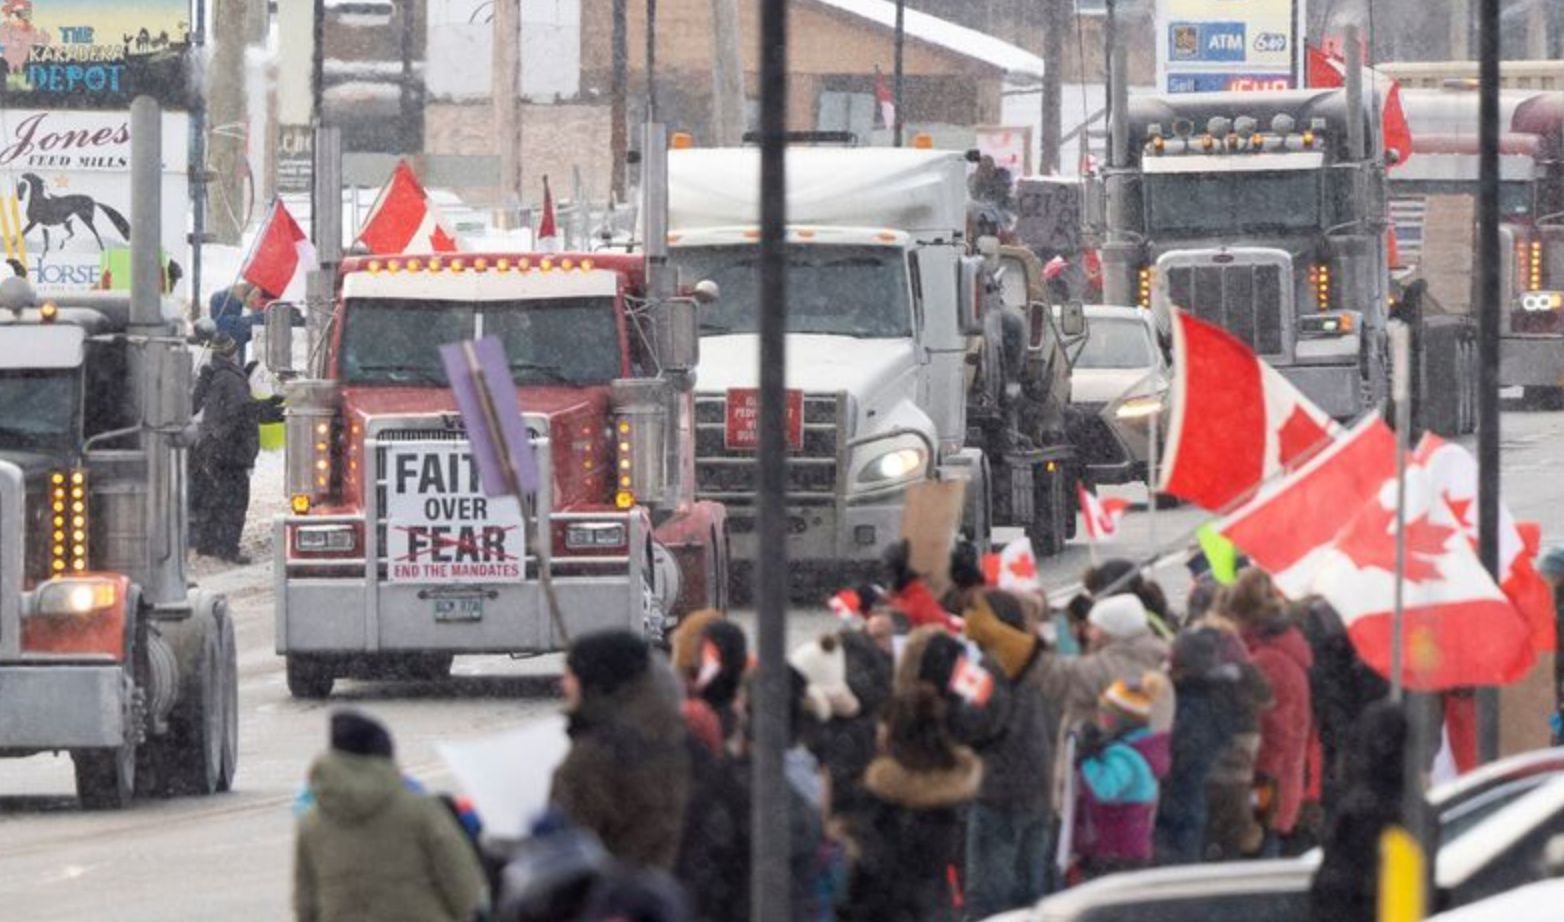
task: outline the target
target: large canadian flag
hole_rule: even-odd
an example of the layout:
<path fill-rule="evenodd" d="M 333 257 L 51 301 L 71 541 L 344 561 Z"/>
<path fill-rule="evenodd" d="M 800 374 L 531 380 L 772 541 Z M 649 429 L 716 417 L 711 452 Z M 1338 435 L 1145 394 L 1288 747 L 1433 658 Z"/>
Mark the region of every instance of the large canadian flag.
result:
<path fill-rule="evenodd" d="M 1411 463 L 1406 472 L 1403 579 L 1404 649 L 1402 679 L 1409 689 L 1431 691 L 1463 686 L 1507 684 L 1528 672 L 1534 658 L 1530 626 L 1480 563 L 1460 519 L 1453 510 L 1432 469 Z M 1393 475 L 1346 521 L 1320 562 L 1312 588 L 1337 610 L 1359 655 L 1382 675 L 1390 675 L 1396 579 L 1396 481 Z"/>
<path fill-rule="evenodd" d="M 1093 544 L 1114 542 L 1118 539 L 1120 521 L 1130 505 L 1128 501 L 1121 498 L 1112 498 L 1100 499 L 1083 484 L 1078 483 L 1078 499 L 1088 539 Z"/>
<path fill-rule="evenodd" d="M 1500 503 L 1498 528 L 1498 571 L 1500 588 L 1526 619 L 1530 627 L 1533 649 L 1540 653 L 1554 650 L 1556 643 L 1556 616 L 1551 588 L 1531 563 L 1538 550 L 1540 535 L 1534 526 L 1517 523 L 1507 508 Z M 1447 502 L 1457 522 L 1473 547 L 1478 545 L 1477 507 L 1478 469 L 1476 459 L 1462 447 L 1431 433 L 1424 436 L 1413 455 L 1413 462 L 1428 469 L 1432 485 Z"/>
<path fill-rule="evenodd" d="M 1369 67 L 1374 92 L 1379 98 L 1383 142 L 1386 152 L 1394 151 L 1397 157 L 1391 167 L 1404 163 L 1412 156 L 1412 133 L 1402 105 L 1399 82 Z M 1327 41 L 1325 48 L 1307 47 L 1306 82 L 1309 87 L 1335 88 L 1345 86 L 1345 58 L 1338 42 Z"/>
<path fill-rule="evenodd" d="M 445 226 L 437 206 L 432 202 L 406 162 L 401 160 L 397 165 L 387 185 L 382 191 L 357 238 L 375 255 L 453 252 L 459 249 L 457 240 Z"/>
<path fill-rule="evenodd" d="M 1342 428 L 1277 372 L 1226 331 L 1198 320 L 1183 311 L 1175 311 L 1173 327 L 1174 357 L 1173 404 L 1159 489 L 1212 511 L 1222 511 L 1330 442 Z"/>
<path fill-rule="evenodd" d="M 1258 494 L 1221 520 L 1216 529 L 1247 555 L 1252 563 L 1271 574 L 1278 589 L 1291 598 L 1298 599 L 1310 593 L 1314 578 L 1346 516 L 1373 498 L 1386 479 L 1394 475 L 1396 443 L 1394 434 L 1377 415 L 1370 415 L 1284 478 L 1267 483 Z"/>
<path fill-rule="evenodd" d="M 299 301 L 304 298 L 307 275 L 319 267 L 315 248 L 280 199 L 273 206 L 240 273 L 242 278 L 262 289 L 271 300 Z"/>

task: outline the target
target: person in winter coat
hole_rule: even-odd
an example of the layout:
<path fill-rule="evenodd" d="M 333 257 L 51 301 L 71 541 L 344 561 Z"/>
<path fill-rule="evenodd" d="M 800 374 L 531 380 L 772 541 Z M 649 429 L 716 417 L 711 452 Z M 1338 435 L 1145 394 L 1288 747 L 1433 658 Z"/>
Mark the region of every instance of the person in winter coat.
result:
<path fill-rule="evenodd" d="M 549 801 L 572 821 L 596 834 L 611 855 L 630 866 L 672 869 L 678 852 L 689 793 L 690 757 L 672 675 L 638 634 L 616 629 L 579 635 L 568 650 L 561 684 L 565 699 L 571 748 L 553 776 Z"/>
<path fill-rule="evenodd" d="M 1262 816 L 1266 817 L 1266 851 L 1278 855 L 1283 840 L 1292 834 L 1298 821 L 1304 793 L 1305 764 L 1313 728 L 1309 673 L 1314 660 L 1305 636 L 1290 619 L 1268 575 L 1257 568 L 1244 569 L 1227 595 L 1225 607 L 1240 627 L 1242 637 L 1254 663 L 1271 688 L 1276 703 L 1261 714 L 1260 741 L 1255 767 Z"/>
<path fill-rule="evenodd" d="M 1313 717 L 1321 746 L 1322 802 L 1328 810 L 1338 802 L 1345 788 L 1345 765 L 1354 726 L 1369 704 L 1388 697 L 1390 684 L 1358 655 L 1337 612 L 1324 599 L 1310 599 L 1301 604 L 1301 628 L 1311 648 L 1313 663 L 1308 673 Z"/>
<path fill-rule="evenodd" d="M 370 717 L 353 711 L 338 711 L 331 716 L 331 747 L 310 768 L 309 783 L 314 805 L 299 819 L 295 844 L 293 905 L 299 922 L 328 922 L 355 919 L 468 922 L 487 902 L 483 872 L 465 833 L 438 799 L 410 789 L 395 764 L 393 741 L 384 727 Z"/>
<path fill-rule="evenodd" d="M 987 719 L 965 738 L 984 762 L 984 779 L 969 814 L 965 876 L 968 918 L 980 919 L 1032 904 L 1050 890 L 1048 870 L 1053 864 L 1053 815 L 1050 797 L 1058 714 L 1035 684 L 1010 680 L 995 663 L 989 671 L 1005 693 L 993 696 Z M 1020 599 L 1010 593 L 990 589 L 986 599 L 998 618 L 1010 627 L 1036 634 L 1036 613 L 1029 613 Z"/>
<path fill-rule="evenodd" d="M 1404 786 L 1408 729 L 1406 712 L 1399 704 L 1384 699 L 1369 705 L 1355 725 L 1346 759 L 1346 788 L 1327 825 L 1322 860 L 1310 887 L 1310 919 L 1334 922 L 1371 922 L 1378 918 L 1378 900 L 1381 835 L 1388 826 L 1409 824 Z M 1420 799 L 1413 809 L 1429 811 L 1428 805 Z"/>
<path fill-rule="evenodd" d="M 1157 859 L 1159 864 L 1194 863 L 1202 859 L 1209 815 L 1208 785 L 1221 757 L 1231 749 L 1239 733 L 1257 731 L 1259 710 L 1270 703 L 1269 687 L 1250 659 L 1237 633 L 1208 623 L 1195 623 L 1178 636 L 1173 642 L 1170 675 L 1176 694 L 1176 712 L 1171 738 L 1171 767 L 1163 783 L 1156 828 Z M 1249 778 L 1238 787 L 1242 809 L 1248 810 Z"/>
<path fill-rule="evenodd" d="M 238 358 L 242 364 L 255 326 L 263 325 L 265 321 L 264 305 L 266 300 L 266 293 L 256 286 L 243 281 L 229 288 L 214 292 L 209 299 L 209 315 L 218 332 L 229 336 L 236 344 Z"/>
<path fill-rule="evenodd" d="M 250 390 L 248 378 L 236 359 L 236 344 L 232 338 L 220 334 L 212 340 L 212 359 L 198 386 L 193 405 L 202 415 L 190 462 L 192 473 L 192 547 L 195 552 L 242 564 L 250 562 L 240 551 L 240 542 L 249 502 L 251 473 L 259 450 L 259 407 Z"/>
<path fill-rule="evenodd" d="M 887 710 L 880 752 L 864 773 L 865 804 L 848 821 L 852 862 L 846 900 L 838 916 L 844 922 L 951 922 L 957 917 L 951 875 L 961 861 L 960 842 L 967 807 L 980 789 L 983 771 L 981 760 L 970 749 L 954 743 L 947 729 L 946 698 L 930 685 L 925 682 L 894 696 Z"/>
<path fill-rule="evenodd" d="M 1159 672 L 1149 672 L 1138 682 L 1115 681 L 1101 694 L 1095 721 L 1083 728 L 1078 744 L 1076 787 L 1077 794 L 1073 845 L 1080 872 L 1088 878 L 1149 865 L 1153 856 L 1153 828 L 1159 794 L 1159 784 L 1169 768 L 1169 733 L 1151 731 L 1149 724 L 1154 700 L 1167 691 L 1167 679 Z"/>
<path fill-rule="evenodd" d="M 748 651 L 746 635 L 738 625 L 724 619 L 709 622 L 701 633 L 699 661 L 694 682 L 696 695 L 708 704 L 719 719 L 725 745 L 734 746 L 740 731 L 735 701 L 748 666 Z"/>
<path fill-rule="evenodd" d="M 1087 652 L 1079 656 L 1062 656 L 1045 649 L 1038 635 L 1006 625 L 982 597 L 965 615 L 966 635 L 999 663 L 1008 678 L 1032 683 L 1059 708 L 1060 729 L 1053 772 L 1056 795 L 1071 767 L 1065 763 L 1065 737 L 1071 729 L 1094 720 L 1099 695 L 1117 680 L 1136 681 L 1147 672 L 1164 670 L 1170 646 L 1151 632 L 1145 607 L 1137 596 L 1123 593 L 1094 601 L 1087 619 Z M 1176 695 L 1170 690 L 1154 702 L 1149 725 L 1154 732 L 1165 733 L 1172 729 Z"/>
<path fill-rule="evenodd" d="M 829 781 L 830 813 L 839 815 L 851 812 L 862 795 L 860 779 L 877 751 L 876 729 L 891 695 L 894 660 L 890 652 L 879 644 L 867 629 L 863 631 L 847 629 L 835 635 L 844 661 L 847 687 L 858 704 L 856 713 L 849 716 L 834 715 L 827 720 L 810 727 L 804 734 L 805 741 L 825 767 Z"/>

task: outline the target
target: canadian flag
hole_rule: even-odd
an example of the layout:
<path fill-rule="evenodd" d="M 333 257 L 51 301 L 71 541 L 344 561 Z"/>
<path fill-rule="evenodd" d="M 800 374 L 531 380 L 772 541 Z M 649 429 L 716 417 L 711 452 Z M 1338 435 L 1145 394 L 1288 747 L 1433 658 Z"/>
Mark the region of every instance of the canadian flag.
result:
<path fill-rule="evenodd" d="M 1445 490 L 1430 467 L 1410 463 L 1406 471 L 1403 581 L 1404 659 L 1401 679 L 1410 690 L 1429 691 L 1476 685 L 1500 685 L 1515 681 L 1528 671 L 1534 658 L 1530 625 L 1480 564 L 1463 525 L 1445 497 Z M 1312 588 L 1337 610 L 1359 655 L 1384 676 L 1390 673 L 1396 577 L 1396 479 L 1387 478 L 1337 533 L 1318 569 Z M 1335 508 L 1351 508 L 1342 501 Z"/>
<path fill-rule="evenodd" d="M 1122 498 L 1112 498 L 1100 499 L 1083 484 L 1078 483 L 1078 499 L 1089 541 L 1094 544 L 1113 542 L 1117 540 L 1120 521 L 1131 504 Z"/>
<path fill-rule="evenodd" d="M 1222 511 L 1331 441 L 1342 428 L 1269 365 L 1258 359 L 1243 343 L 1224 330 L 1198 320 L 1183 311 L 1175 311 L 1173 329 L 1175 371 L 1171 397 L 1173 404 L 1159 489 L 1212 511 Z"/>
<path fill-rule="evenodd" d="M 995 686 L 995 680 L 991 673 L 968 656 L 963 655 L 957 659 L 948 683 L 949 690 L 962 698 L 967 704 L 980 707 L 987 704 L 992 696 Z"/>
<path fill-rule="evenodd" d="M 307 274 L 319 267 L 315 248 L 280 199 L 275 201 L 258 235 L 249 256 L 241 270 L 241 277 L 261 289 L 273 300 L 299 301 L 304 298 Z"/>
<path fill-rule="evenodd" d="M 983 563 L 987 583 L 1007 591 L 1035 591 L 1038 587 L 1038 569 L 1035 551 L 1029 538 L 1023 537 L 1005 545 L 999 554 L 986 554 Z"/>
<path fill-rule="evenodd" d="M 896 122 L 896 106 L 893 93 L 880 69 L 876 66 L 875 73 L 875 95 L 879 113 L 885 129 L 893 129 Z"/>
<path fill-rule="evenodd" d="M 558 236 L 555 207 L 547 175 L 543 176 L 544 193 L 543 208 L 537 233 L 537 249 L 542 252 L 553 252 L 559 249 L 560 242 Z"/>
<path fill-rule="evenodd" d="M 1556 642 L 1555 610 L 1551 588 L 1535 569 L 1532 562 L 1537 553 L 1540 535 L 1535 527 L 1518 524 L 1502 502 L 1499 509 L 1498 538 L 1498 562 L 1499 584 L 1506 596 L 1525 617 L 1530 626 L 1533 649 L 1538 653 L 1554 650 Z M 1478 545 L 1477 506 L 1478 468 L 1475 458 L 1461 446 L 1430 433 L 1424 435 L 1413 455 L 1413 462 L 1428 469 L 1433 487 L 1441 494 L 1473 547 Z"/>
<path fill-rule="evenodd" d="M 1392 167 L 1406 162 L 1413 154 L 1412 135 L 1401 100 L 1399 82 L 1371 68 L 1374 91 L 1382 98 L 1381 120 L 1384 150 L 1395 153 L 1397 158 Z M 1332 88 L 1345 86 L 1345 56 L 1338 43 L 1327 42 L 1327 48 L 1308 47 L 1307 51 L 1306 70 L 1306 84 L 1311 87 Z"/>
<path fill-rule="evenodd" d="M 431 200 L 405 161 L 401 161 L 397 165 L 387 185 L 381 192 L 357 239 L 375 255 L 397 255 L 407 253 L 429 253 L 456 252 L 459 247 L 456 239 L 445 226 L 438 208 Z"/>
<path fill-rule="evenodd" d="M 1395 475 L 1395 435 L 1377 415 L 1370 415 L 1284 478 L 1266 483 L 1258 494 L 1217 523 L 1217 530 L 1247 555 L 1253 564 L 1270 573 L 1277 587 L 1290 598 L 1299 599 L 1309 593 L 1318 569 L 1343 521 L 1342 512 L 1358 508 L 1374 496 L 1386 479 Z"/>

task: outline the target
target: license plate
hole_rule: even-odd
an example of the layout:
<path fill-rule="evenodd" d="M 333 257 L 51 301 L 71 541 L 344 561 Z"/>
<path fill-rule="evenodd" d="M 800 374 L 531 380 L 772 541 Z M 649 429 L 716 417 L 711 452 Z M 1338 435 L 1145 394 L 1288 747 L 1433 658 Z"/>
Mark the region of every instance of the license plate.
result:
<path fill-rule="evenodd" d="M 481 596 L 473 598 L 460 598 L 434 599 L 432 602 L 434 618 L 439 622 L 479 621 L 483 616 L 484 600 Z"/>

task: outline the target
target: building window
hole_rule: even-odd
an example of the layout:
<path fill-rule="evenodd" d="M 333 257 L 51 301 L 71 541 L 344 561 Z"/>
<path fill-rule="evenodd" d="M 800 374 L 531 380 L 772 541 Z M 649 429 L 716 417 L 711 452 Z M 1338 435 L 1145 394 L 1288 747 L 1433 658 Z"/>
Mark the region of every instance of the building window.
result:
<path fill-rule="evenodd" d="M 1076 0 L 1076 12 L 1081 15 L 1100 16 L 1105 16 L 1107 11 L 1107 4 L 1108 0 Z"/>
<path fill-rule="evenodd" d="M 867 139 L 876 127 L 876 109 L 874 92 L 864 93 L 832 91 L 822 91 L 819 97 L 817 129 L 823 131 L 850 131 L 861 139 Z"/>

